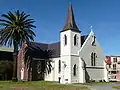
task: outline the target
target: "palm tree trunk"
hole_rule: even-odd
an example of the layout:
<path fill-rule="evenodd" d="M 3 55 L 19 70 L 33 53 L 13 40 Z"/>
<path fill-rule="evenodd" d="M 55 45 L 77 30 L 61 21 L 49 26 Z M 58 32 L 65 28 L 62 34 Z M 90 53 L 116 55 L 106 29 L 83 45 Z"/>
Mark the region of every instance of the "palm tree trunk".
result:
<path fill-rule="evenodd" d="M 14 47 L 13 58 L 14 63 L 13 66 L 13 74 L 12 81 L 16 82 L 17 80 L 17 61 L 18 49 L 18 45 L 15 41 L 14 43 Z"/>

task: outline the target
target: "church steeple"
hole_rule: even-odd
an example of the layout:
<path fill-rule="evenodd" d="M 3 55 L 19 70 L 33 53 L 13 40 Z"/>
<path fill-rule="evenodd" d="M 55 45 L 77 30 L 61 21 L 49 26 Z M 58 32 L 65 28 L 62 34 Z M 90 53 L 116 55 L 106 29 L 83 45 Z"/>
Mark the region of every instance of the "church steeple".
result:
<path fill-rule="evenodd" d="M 66 23 L 62 31 L 61 32 L 65 31 L 70 30 L 78 32 L 80 32 L 80 31 L 77 26 L 75 22 L 74 15 L 73 11 L 72 6 L 73 5 L 69 4 L 68 11 L 67 20 L 66 18 Z"/>

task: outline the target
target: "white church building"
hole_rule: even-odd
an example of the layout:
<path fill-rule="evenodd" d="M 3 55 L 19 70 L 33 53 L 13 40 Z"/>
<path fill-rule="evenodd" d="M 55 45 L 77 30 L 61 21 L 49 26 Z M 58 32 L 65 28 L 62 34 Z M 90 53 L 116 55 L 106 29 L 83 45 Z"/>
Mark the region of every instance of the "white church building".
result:
<path fill-rule="evenodd" d="M 39 44 L 40 48 L 45 49 L 52 49 L 56 50 L 55 56 L 54 54 L 52 59 L 51 57 L 52 62 L 51 63 L 52 67 L 52 71 L 48 74 L 45 74 L 44 79 L 46 81 L 59 81 L 59 82 L 64 84 L 67 83 L 83 83 L 88 82 L 92 80 L 98 81 L 101 80 L 108 81 L 106 65 L 105 64 L 105 56 L 103 51 L 99 44 L 93 31 L 91 30 L 89 34 L 87 35 L 82 36 L 81 33 L 80 29 L 77 26 L 75 22 L 74 15 L 72 7 L 72 5 L 70 4 L 68 9 L 68 13 L 65 26 L 64 27 L 60 32 L 60 42 L 49 44 L 39 43 Z M 22 77 L 23 80 L 23 74 L 24 73 L 18 72 L 18 79 L 21 75 Z M 23 69 L 21 65 L 18 65 L 18 67 L 19 71 L 22 69 Z M 38 44 L 38 43 L 34 43 L 34 45 Z M 19 64 L 21 63 L 19 62 L 18 62 Z"/>

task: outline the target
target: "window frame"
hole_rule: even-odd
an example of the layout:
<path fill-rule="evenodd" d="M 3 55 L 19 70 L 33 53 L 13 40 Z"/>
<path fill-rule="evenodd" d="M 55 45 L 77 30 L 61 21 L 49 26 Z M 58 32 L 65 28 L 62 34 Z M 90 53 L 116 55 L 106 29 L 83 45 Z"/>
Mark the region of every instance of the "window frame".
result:
<path fill-rule="evenodd" d="M 78 38 L 76 33 L 74 36 L 74 46 L 77 46 L 78 44 Z"/>
<path fill-rule="evenodd" d="M 93 55 L 94 53 L 92 51 L 91 56 L 91 66 L 94 66 L 93 62 L 94 60 L 93 61 L 94 57 Z"/>
<path fill-rule="evenodd" d="M 61 71 L 61 60 L 59 60 L 58 63 L 58 73 L 62 72 Z"/>
<path fill-rule="evenodd" d="M 118 62 L 117 61 L 117 57 L 114 57 L 113 60 L 114 63 Z"/>
<path fill-rule="evenodd" d="M 95 43 L 96 37 L 95 36 L 91 36 L 93 37 L 92 44 L 92 46 L 96 46 Z"/>
<path fill-rule="evenodd" d="M 91 55 L 91 66 L 96 66 L 96 53 L 92 52 Z"/>
<path fill-rule="evenodd" d="M 64 38 L 64 45 L 67 45 L 67 35 L 65 33 Z"/>
<path fill-rule="evenodd" d="M 117 66 L 116 64 L 113 64 L 113 70 L 116 70 Z"/>
<path fill-rule="evenodd" d="M 74 64 L 73 69 L 73 76 L 76 76 L 77 74 L 77 68 L 76 64 Z"/>

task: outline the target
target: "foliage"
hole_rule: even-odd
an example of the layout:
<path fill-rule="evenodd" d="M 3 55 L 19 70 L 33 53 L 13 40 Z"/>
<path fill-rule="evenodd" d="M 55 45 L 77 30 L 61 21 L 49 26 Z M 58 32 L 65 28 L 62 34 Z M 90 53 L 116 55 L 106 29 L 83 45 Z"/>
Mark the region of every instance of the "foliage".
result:
<path fill-rule="evenodd" d="M 32 30 L 36 27 L 33 25 L 34 21 L 33 19 L 29 19 L 29 16 L 31 16 L 25 13 L 26 12 L 21 12 L 18 10 L 14 12 L 9 11 L 7 14 L 2 14 L 1 17 L 0 22 L 0 26 L 2 26 L 2 28 L 0 30 L 0 36 L 1 34 L 0 41 L 0 45 L 4 45 L 8 44 L 8 46 L 12 46 L 13 44 L 14 49 L 13 58 L 14 62 L 13 69 L 13 76 L 12 80 L 15 81 L 17 81 L 17 57 L 19 45 L 21 47 L 24 42 L 29 42 L 31 39 L 33 42 L 35 34 Z"/>
<path fill-rule="evenodd" d="M 8 73 L 6 72 L 12 71 L 13 63 L 14 62 L 10 61 L 4 60 L 5 61 L 1 60 L 0 63 L 0 73 Z M 11 73 L 12 73 L 13 72 L 11 72 Z"/>
<path fill-rule="evenodd" d="M 6 45 L 8 41 L 8 45 L 11 46 L 13 45 L 11 44 L 15 45 L 13 44 L 17 43 L 17 45 L 21 46 L 23 42 L 25 42 L 26 40 L 26 42 L 30 40 L 34 40 L 35 33 L 32 31 L 35 27 L 33 24 L 34 23 L 33 19 L 31 19 L 27 18 L 31 15 L 26 14 L 25 12 L 21 12 L 18 10 L 14 12 L 14 13 L 10 11 L 6 14 L 2 14 L 1 17 L 4 19 L 0 19 L 0 26 L 2 26 L 1 30 L 0 31 L 1 38 L 0 39 L 0 44 L 4 44 Z"/>
<path fill-rule="evenodd" d="M 4 60 L 0 60 L 0 80 L 11 80 L 12 78 L 12 76 L 13 72 L 12 74 L 13 70 L 13 61 Z"/>

